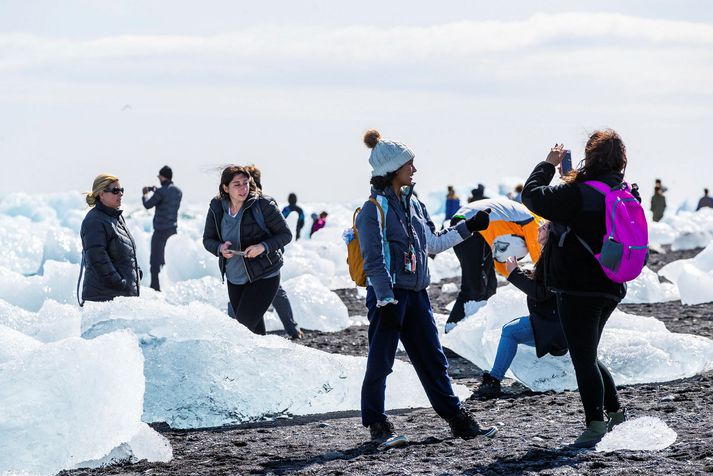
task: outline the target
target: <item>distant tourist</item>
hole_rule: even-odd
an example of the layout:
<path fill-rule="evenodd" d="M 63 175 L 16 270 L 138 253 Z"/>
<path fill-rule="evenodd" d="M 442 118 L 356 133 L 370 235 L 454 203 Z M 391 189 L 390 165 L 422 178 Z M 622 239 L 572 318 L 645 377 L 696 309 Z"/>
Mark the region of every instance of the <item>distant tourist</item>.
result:
<path fill-rule="evenodd" d="M 378 130 L 368 130 L 363 140 L 371 150 L 369 161 L 372 168 L 371 196 L 357 216 L 356 223 L 368 283 L 366 301 L 369 324 L 369 345 L 366 371 L 362 387 L 361 404 L 362 424 L 369 429 L 372 440 L 383 441 L 394 435 L 394 429 L 385 412 L 385 399 L 386 379 L 392 370 L 398 343 L 400 339 L 436 413 L 448 422 L 454 436 L 465 438 L 480 436 L 492 437 L 497 431 L 496 427 L 482 428 L 471 414 L 466 410 L 453 390 L 447 371 L 448 363 L 440 343 L 429 298 L 426 289 L 430 282 L 428 267 L 428 253 L 439 253 L 468 238 L 473 232 L 488 227 L 488 213 L 482 212 L 454 227 L 436 232 L 424 205 L 413 194 L 414 154 L 407 146 L 395 141 L 381 139 Z M 381 213 L 385 214 L 382 233 Z"/>
<path fill-rule="evenodd" d="M 666 207 L 666 198 L 664 194 L 664 188 L 660 185 L 656 185 L 654 189 L 654 193 L 651 198 L 651 202 L 650 209 L 652 212 L 653 221 L 657 222 L 661 220 L 664 214 Z"/>
<path fill-rule="evenodd" d="M 702 208 L 713 208 L 713 197 L 709 197 L 709 189 L 705 188 L 704 191 L 704 195 L 699 201 L 697 207 L 697 211 L 701 209 Z"/>
<path fill-rule="evenodd" d="M 517 352 L 519 344 L 535 347 L 537 357 L 540 358 L 549 353 L 555 356 L 561 356 L 567 353 L 567 346 L 558 315 L 556 299 L 556 295 L 547 289 L 544 283 L 544 267 L 542 254 L 531 272 L 523 271 L 518 265 L 517 257 L 509 257 L 505 263 L 508 273 L 507 280 L 526 294 L 529 315 L 514 320 L 503 326 L 495 360 L 490 371 L 483 374 L 482 383 L 478 390 L 479 396 L 492 397 L 501 394 L 501 383 Z M 538 243 L 544 247 L 547 242 L 550 223 L 545 221 L 538 226 Z"/>
<path fill-rule="evenodd" d="M 597 180 L 611 187 L 619 186 L 623 180 L 623 174 L 627 164 L 626 148 L 621 138 L 615 131 L 607 129 L 594 132 L 587 141 L 583 165 L 565 176 L 563 185 L 549 185 L 564 156 L 564 148 L 560 143 L 551 149 L 545 161 L 538 164 L 526 181 L 522 196 L 524 205 L 541 217 L 550 220 L 550 236 L 544 250 L 544 269 L 547 286 L 557 294 L 557 306 L 561 323 L 568 345 L 585 414 L 586 429 L 574 443 L 574 447 L 594 447 L 612 427 L 625 421 L 626 415 L 621 405 L 614 380 L 602 362 L 598 360 L 598 347 L 604 327 L 611 314 L 626 294 L 626 286 L 609 279 L 593 255 L 601 251 L 606 228 L 605 221 L 604 196 L 597 190 L 584 184 L 588 180 Z"/>
<path fill-rule="evenodd" d="M 449 185 L 447 188 L 447 194 L 445 204 L 445 219 L 446 221 L 450 220 L 460 207 L 460 199 L 456 193 L 453 186 Z"/>
<path fill-rule="evenodd" d="M 283 208 L 282 213 L 283 217 L 286 218 L 288 217 L 290 213 L 295 212 L 298 214 L 298 218 L 296 226 L 295 241 L 300 238 L 301 231 L 304 226 L 305 222 L 305 216 L 303 211 L 301 207 L 297 205 L 297 197 L 295 193 L 290 193 L 288 196 L 288 205 Z"/>
<path fill-rule="evenodd" d="M 151 277 L 150 288 L 160 292 L 159 275 L 160 271 L 165 262 L 165 249 L 168 239 L 177 233 L 177 218 L 182 196 L 182 191 L 172 183 L 172 169 L 168 166 L 164 166 L 159 170 L 158 177 L 161 187 L 143 187 L 142 205 L 147 209 L 156 208 L 153 220 L 154 231 L 151 241 L 150 268 Z"/>
<path fill-rule="evenodd" d="M 523 185 L 521 184 L 517 184 L 513 191 L 507 194 L 508 198 L 514 201 L 521 203 L 522 202 L 521 193 L 522 195 Z"/>
<path fill-rule="evenodd" d="M 325 211 L 322 211 L 320 214 L 313 217 L 313 221 L 310 232 L 310 239 L 312 235 L 326 226 L 326 220 L 329 214 Z"/>
<path fill-rule="evenodd" d="M 91 192 L 86 193 L 86 202 L 92 208 L 83 219 L 80 233 L 83 251 L 82 258 L 83 266 L 80 272 L 80 282 L 82 271 L 86 270 L 81 294 L 78 298 L 81 307 L 85 301 L 108 301 L 120 296 L 139 296 L 141 273 L 137 260 L 135 243 L 122 215 L 121 204 L 124 191 L 118 177 L 108 174 L 100 174 L 94 180 Z"/>
<path fill-rule="evenodd" d="M 264 198 L 246 168 L 232 165 L 225 168 L 222 172 L 217 196 L 211 200 L 206 218 L 203 240 L 204 248 L 219 258 L 219 266 L 222 278 L 227 278 L 228 297 L 237 320 L 255 334 L 266 334 L 264 315 L 272 302 L 280 285 L 280 272 L 283 262 L 281 249 L 291 240 L 292 234 L 273 200 Z"/>
<path fill-rule="evenodd" d="M 472 189 L 471 191 L 471 195 L 468 200 L 469 203 L 472 202 L 480 200 L 490 198 L 486 196 L 485 196 L 484 192 L 485 190 L 485 186 L 481 183 L 479 183 L 476 188 Z"/>
<path fill-rule="evenodd" d="M 280 285 L 274 298 L 272 304 L 286 332 L 292 340 L 298 340 L 303 338 L 304 334 L 294 319 L 292 308 L 287 294 L 283 287 Z M 245 168 L 253 179 L 258 190 L 262 192 L 261 175 L 261 171 L 254 165 L 248 165 Z M 278 206 L 275 200 L 271 197 L 264 195 L 262 197 L 272 200 L 275 207 Z"/>

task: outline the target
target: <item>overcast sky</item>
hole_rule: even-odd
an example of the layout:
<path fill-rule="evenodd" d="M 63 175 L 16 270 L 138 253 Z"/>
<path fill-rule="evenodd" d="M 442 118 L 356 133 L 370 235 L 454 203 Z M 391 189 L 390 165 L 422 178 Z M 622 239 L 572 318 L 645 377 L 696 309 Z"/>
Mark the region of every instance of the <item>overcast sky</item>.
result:
<path fill-rule="evenodd" d="M 452 1 L 442 3 L 406 1 L 283 1 L 277 2 L 116 0 L 0 1 L 0 192 L 86 190 L 100 171 L 119 174 L 125 187 L 138 197 L 141 186 L 156 183 L 156 170 L 168 163 L 189 201 L 207 201 L 215 190 L 221 165 L 254 163 L 263 169 L 265 191 L 282 199 L 292 190 L 304 201 L 355 200 L 368 194 L 368 151 L 360 140 L 365 129 L 376 126 L 385 137 L 403 141 L 415 150 L 418 186 L 424 190 L 495 181 L 502 176 L 526 177 L 555 141 L 564 142 L 579 159 L 589 131 L 608 126 L 620 132 L 629 150 L 628 178 L 649 193 L 655 177 L 662 177 L 674 198 L 698 198 L 704 185 L 713 188 L 708 141 L 713 129 L 713 10 L 706 1 L 550 2 L 513 1 L 509 2 Z"/>

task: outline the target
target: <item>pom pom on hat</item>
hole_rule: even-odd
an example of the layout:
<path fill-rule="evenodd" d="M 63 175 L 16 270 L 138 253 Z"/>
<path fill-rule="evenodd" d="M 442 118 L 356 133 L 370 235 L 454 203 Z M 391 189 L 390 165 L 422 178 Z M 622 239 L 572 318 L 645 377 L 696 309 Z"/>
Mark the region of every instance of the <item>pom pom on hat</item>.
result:
<path fill-rule="evenodd" d="M 368 161 L 372 167 L 372 176 L 384 176 L 390 172 L 394 172 L 402 166 L 414 158 L 415 154 L 405 145 L 399 142 L 395 141 L 381 139 L 380 133 L 374 129 L 370 129 L 364 135 L 364 143 L 372 150 Z"/>

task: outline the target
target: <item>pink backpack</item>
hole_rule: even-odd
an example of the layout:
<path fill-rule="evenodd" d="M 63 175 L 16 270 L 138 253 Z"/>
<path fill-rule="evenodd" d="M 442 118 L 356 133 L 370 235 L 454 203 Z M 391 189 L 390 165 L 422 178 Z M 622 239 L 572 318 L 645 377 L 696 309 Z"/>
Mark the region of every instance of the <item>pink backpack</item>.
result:
<path fill-rule="evenodd" d="M 643 208 L 637 199 L 632 195 L 628 184 L 624 182 L 619 186 L 612 188 L 601 182 L 594 180 L 582 182 L 603 194 L 605 198 L 606 228 L 606 234 L 603 239 L 603 244 L 600 254 L 595 254 L 585 241 L 576 236 L 583 245 L 599 262 L 606 276 L 613 281 L 619 283 L 630 281 L 638 277 L 647 261 L 648 255 L 648 227 Z"/>

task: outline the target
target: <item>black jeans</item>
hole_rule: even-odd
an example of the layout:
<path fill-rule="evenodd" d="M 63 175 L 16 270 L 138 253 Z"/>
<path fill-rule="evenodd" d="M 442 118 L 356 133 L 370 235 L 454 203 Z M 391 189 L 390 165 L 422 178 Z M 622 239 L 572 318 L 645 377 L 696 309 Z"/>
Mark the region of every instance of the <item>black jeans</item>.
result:
<path fill-rule="evenodd" d="M 476 233 L 453 248 L 461 266 L 461 287 L 455 303 L 446 322 L 453 323 L 461 321 L 465 316 L 464 306 L 466 302 L 486 300 L 496 293 L 497 284 L 491 248 L 479 233 Z"/>
<path fill-rule="evenodd" d="M 584 407 L 586 423 L 593 421 L 604 421 L 604 409 L 611 412 L 620 410 L 620 404 L 615 384 L 611 375 L 602 363 L 598 360 L 597 353 L 598 346 L 605 324 L 618 303 L 611 299 L 600 297 L 587 297 L 558 293 L 557 300 L 559 315 L 575 371 L 580 395 Z"/>
<path fill-rule="evenodd" d="M 230 302 L 237 320 L 255 334 L 266 335 L 264 319 L 264 314 L 267 310 L 272 302 L 280 285 L 280 275 L 274 277 L 262 279 L 249 283 L 238 285 L 227 282 L 228 292 Z"/>
<path fill-rule="evenodd" d="M 159 275 L 161 268 L 165 263 L 165 250 L 166 244 L 169 238 L 177 233 L 177 231 L 174 227 L 173 229 L 163 230 L 158 230 L 154 231 L 151 240 L 150 269 L 151 277 L 150 287 L 160 292 Z"/>

